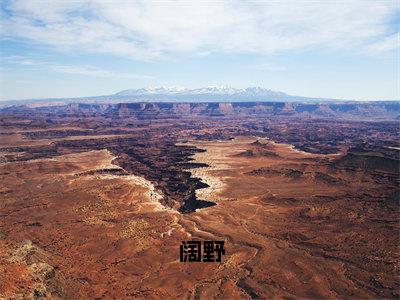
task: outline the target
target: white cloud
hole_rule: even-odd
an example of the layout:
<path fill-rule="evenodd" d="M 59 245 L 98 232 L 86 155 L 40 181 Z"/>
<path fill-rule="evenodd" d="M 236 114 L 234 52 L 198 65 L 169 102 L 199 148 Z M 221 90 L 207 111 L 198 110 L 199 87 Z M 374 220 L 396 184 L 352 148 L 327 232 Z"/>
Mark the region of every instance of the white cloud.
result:
<path fill-rule="evenodd" d="M 91 66 L 78 66 L 58 65 L 51 65 L 51 70 L 62 73 L 73 74 L 84 75 L 96 77 L 113 78 L 120 78 L 141 79 L 154 79 L 155 77 L 147 75 L 113 72 L 95 67 Z"/>
<path fill-rule="evenodd" d="M 272 64 L 268 63 L 262 63 L 264 64 L 255 65 L 254 68 L 259 70 L 268 71 L 278 72 L 282 71 L 286 71 L 286 67 Z"/>
<path fill-rule="evenodd" d="M 142 74 L 127 73 L 113 72 L 108 70 L 102 69 L 92 66 L 80 66 L 62 65 L 47 61 L 41 61 L 33 59 L 28 57 L 16 55 L 2 57 L 2 61 L 10 64 L 29 65 L 33 65 L 36 67 L 46 68 L 48 70 L 55 72 L 69 74 L 90 76 L 94 77 L 111 78 L 117 78 L 140 79 L 153 79 L 156 77 Z"/>
<path fill-rule="evenodd" d="M 203 55 L 207 53 L 248 53 L 267 54 L 282 51 L 318 47 L 326 49 L 342 49 L 349 50 L 374 48 L 378 51 L 387 51 L 388 47 L 373 46 L 385 43 L 385 37 L 391 34 L 390 20 L 398 11 L 395 1 L 219 1 L 155 1 L 60 1 L 21 0 L 11 2 L 7 7 L 8 14 L 3 14 L 3 37 L 24 38 L 61 49 L 92 52 L 109 53 L 141 60 L 154 60 L 175 57 L 181 55 Z"/>
<path fill-rule="evenodd" d="M 88 66 L 84 67 L 74 66 L 58 65 L 54 65 L 50 68 L 54 71 L 62 73 L 72 74 L 87 75 L 97 77 L 110 77 L 111 73 L 108 71 L 103 70 L 93 67 Z"/>
<path fill-rule="evenodd" d="M 396 49 L 397 48 L 398 49 L 400 45 L 400 35 L 399 33 L 395 33 L 382 39 L 377 42 L 373 43 L 370 44 L 367 49 L 370 53 L 375 54 L 384 52 Z"/>
<path fill-rule="evenodd" d="M 8 56 L 0 56 L 1 61 L 4 62 L 13 63 L 17 63 L 21 65 L 28 65 L 26 66 L 35 65 L 36 63 L 36 61 L 28 57 L 17 55 L 12 55 Z"/>

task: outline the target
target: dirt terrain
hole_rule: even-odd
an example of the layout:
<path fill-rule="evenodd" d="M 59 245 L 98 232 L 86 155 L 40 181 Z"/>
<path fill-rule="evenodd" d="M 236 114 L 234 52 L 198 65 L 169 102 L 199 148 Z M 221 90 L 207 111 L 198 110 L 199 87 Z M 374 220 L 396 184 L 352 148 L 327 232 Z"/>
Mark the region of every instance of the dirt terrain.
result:
<path fill-rule="evenodd" d="M 271 116 L 244 105 L 237 108 L 241 112 L 233 112 L 223 105 L 217 113 L 199 111 L 179 116 L 165 107 L 152 107 L 124 104 L 116 111 L 101 105 L 65 108 L 49 107 L 33 109 L 15 108 L 0 112 L 0 298 L 11 299 L 217 299 L 324 298 L 396 298 L 400 297 L 399 270 L 399 165 L 398 122 L 391 120 L 374 121 L 303 117 L 287 115 Z M 226 252 L 221 263 L 183 263 L 179 261 L 179 245 L 188 240 L 224 240 Z M 185 110 L 187 106 L 175 106 L 174 110 Z"/>
<path fill-rule="evenodd" d="M 250 272 L 239 284 L 250 296 L 257 298 L 269 298 L 275 296 L 287 297 L 294 296 L 312 298 L 334 298 L 346 295 L 360 298 L 373 297 L 395 297 L 398 286 L 397 268 L 398 250 L 387 245 L 398 245 L 398 237 L 395 233 L 398 228 L 396 205 L 384 205 L 379 201 L 391 191 L 382 192 L 371 177 L 362 172 L 349 172 L 329 167 L 329 161 L 335 159 L 335 155 L 314 155 L 295 150 L 287 145 L 264 141 L 255 141 L 251 138 L 242 138 L 227 142 L 198 142 L 193 144 L 208 151 L 195 156 L 197 161 L 208 163 L 210 167 L 195 173 L 211 186 L 202 192 L 204 198 L 219 203 L 214 209 L 200 210 L 197 214 L 202 230 L 216 232 L 232 239 L 233 243 L 254 248 L 255 257 L 243 266 Z M 249 156 L 239 155 L 248 151 L 258 152 L 259 148 L 268 150 L 278 155 Z M 327 159 L 323 165 L 319 159 Z"/>

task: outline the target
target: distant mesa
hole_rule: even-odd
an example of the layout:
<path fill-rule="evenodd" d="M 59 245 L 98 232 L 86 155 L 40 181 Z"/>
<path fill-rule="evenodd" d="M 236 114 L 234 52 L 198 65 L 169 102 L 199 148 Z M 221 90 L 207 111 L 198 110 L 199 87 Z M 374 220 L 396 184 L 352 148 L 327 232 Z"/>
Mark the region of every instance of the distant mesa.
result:
<path fill-rule="evenodd" d="M 218 87 L 207 87 L 192 89 L 177 87 L 155 87 L 124 90 L 111 95 L 82 97 L 74 98 L 53 98 L 35 99 L 11 100 L 1 101 L 0 106 L 11 105 L 20 105 L 36 103 L 52 103 L 56 104 L 63 103 L 107 103 L 130 102 L 252 102 L 256 101 L 265 102 L 312 102 L 343 101 L 343 100 L 324 98 L 316 98 L 290 95 L 282 92 L 260 87 L 250 87 L 242 89 L 224 86 Z"/>
<path fill-rule="evenodd" d="M 220 118 L 232 116 L 249 116 L 285 118 L 292 118 L 350 120 L 366 121 L 370 120 L 391 121 L 396 121 L 400 113 L 400 102 L 388 102 L 382 101 L 353 103 L 355 102 L 310 103 L 292 102 L 289 106 L 287 102 L 250 101 L 234 102 L 191 102 L 187 103 L 177 102 L 136 102 L 132 100 L 124 102 L 93 103 L 89 102 L 83 103 L 69 102 L 62 104 L 58 103 L 52 105 L 51 102 L 39 104 L 39 103 L 14 105 L 0 107 L 0 113 L 7 113 L 30 114 L 34 112 L 44 114 L 68 115 L 73 116 L 77 114 L 84 116 L 108 116 L 131 117 L 143 120 L 152 119 L 160 119 L 168 117 L 180 118 L 191 117 L 215 117 Z M 256 156 L 273 156 L 268 147 L 252 154 Z M 264 132 L 268 132 L 268 127 L 257 128 Z M 242 155 L 252 156 L 251 152 Z"/>

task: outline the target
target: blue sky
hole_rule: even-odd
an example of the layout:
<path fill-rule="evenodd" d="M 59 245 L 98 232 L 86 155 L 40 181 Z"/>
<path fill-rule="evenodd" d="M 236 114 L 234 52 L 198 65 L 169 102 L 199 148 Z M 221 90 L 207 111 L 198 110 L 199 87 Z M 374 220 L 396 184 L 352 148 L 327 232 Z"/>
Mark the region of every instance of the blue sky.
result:
<path fill-rule="evenodd" d="M 296 95 L 364 100 L 383 99 L 399 99 L 399 1 L 328 1 L 153 1 L 27 1 L 1 1 L 1 47 L 0 92 L 1 100 L 32 98 L 89 96 L 111 94 L 124 89 L 152 86 L 175 86 L 191 88 L 226 85 L 239 88 L 259 86 Z"/>

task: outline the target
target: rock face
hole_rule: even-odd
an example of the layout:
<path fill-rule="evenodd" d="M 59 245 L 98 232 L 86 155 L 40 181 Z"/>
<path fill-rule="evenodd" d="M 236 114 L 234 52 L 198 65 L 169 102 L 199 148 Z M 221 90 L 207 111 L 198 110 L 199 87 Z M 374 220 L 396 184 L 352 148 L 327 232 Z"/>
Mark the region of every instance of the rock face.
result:
<path fill-rule="evenodd" d="M 19 112 L 56 113 L 61 116 L 74 115 L 86 116 L 101 115 L 124 117 L 135 117 L 141 119 L 153 119 L 169 117 L 178 118 L 185 116 L 218 116 L 241 115 L 288 116 L 319 118 L 359 119 L 372 120 L 370 119 L 393 120 L 399 117 L 400 111 L 400 102 L 392 101 L 380 102 L 340 102 L 315 104 L 309 103 L 260 102 L 236 102 L 228 103 L 224 102 L 196 103 L 151 103 L 145 102 L 110 104 L 88 104 L 76 103 L 59 106 L 32 108 L 21 106 L 13 106 L 0 109 L 0 112 Z"/>
<path fill-rule="evenodd" d="M 355 170 L 359 169 L 367 172 L 373 170 L 391 173 L 396 174 L 400 169 L 400 163 L 399 159 L 387 157 L 383 157 L 380 153 L 366 153 L 349 152 L 335 163 L 335 167 L 341 167 Z"/>
<path fill-rule="evenodd" d="M 0 296 L 2 289 L 6 290 L 7 289 L 15 290 L 15 298 L 28 299 L 51 299 L 60 297 L 66 297 L 62 290 L 62 286 L 59 281 L 59 277 L 55 278 L 55 268 L 50 264 L 53 260 L 52 255 L 33 243 L 31 240 L 25 240 L 11 249 L 2 243 L 3 250 L 8 252 L 9 257 L 7 262 L 8 266 L 7 270 L 2 270 L 4 275 L 2 285 L 0 285 Z M 10 286 L 7 287 L 8 281 L 12 281 L 10 276 L 21 276 L 18 287 Z M 0 257 L 0 268 L 5 266 Z M 23 272 L 23 276 L 20 275 L 19 272 Z"/>

